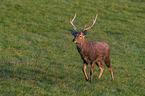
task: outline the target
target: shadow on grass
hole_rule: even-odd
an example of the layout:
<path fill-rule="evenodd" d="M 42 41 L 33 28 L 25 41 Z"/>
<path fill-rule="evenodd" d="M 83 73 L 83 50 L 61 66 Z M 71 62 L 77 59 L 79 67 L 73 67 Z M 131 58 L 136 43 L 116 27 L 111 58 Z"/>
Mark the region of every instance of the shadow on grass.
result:
<path fill-rule="evenodd" d="M 62 76 L 61 74 L 60 76 L 59 73 L 56 73 L 56 74 L 52 72 L 51 73 L 49 68 L 47 71 L 45 71 L 39 68 L 29 68 L 25 66 L 26 67 L 20 67 L 23 65 L 18 66 L 21 68 L 15 68 L 17 67 L 13 66 L 13 64 L 6 62 L 8 63 L 6 63 L 2 65 L 0 65 L 0 79 L 7 80 L 7 79 L 11 79 L 26 80 L 30 80 L 34 81 L 33 80 L 37 82 L 37 81 L 40 82 L 50 84 L 55 84 L 61 81 L 66 77 L 64 76 L 63 75 L 65 75 L 65 74 L 64 72 Z"/>

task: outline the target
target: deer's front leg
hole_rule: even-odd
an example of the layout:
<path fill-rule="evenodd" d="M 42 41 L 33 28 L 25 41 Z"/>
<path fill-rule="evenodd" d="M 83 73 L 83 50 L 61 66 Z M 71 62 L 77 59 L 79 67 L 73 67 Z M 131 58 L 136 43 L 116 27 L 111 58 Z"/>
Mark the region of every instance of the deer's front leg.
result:
<path fill-rule="evenodd" d="M 92 82 L 93 74 L 94 64 L 95 63 L 91 64 L 90 77 L 91 75 L 90 82 Z"/>
<path fill-rule="evenodd" d="M 87 81 L 89 81 L 89 79 L 86 73 L 86 69 L 87 65 L 85 62 L 83 65 L 83 72 L 85 76 Z"/>

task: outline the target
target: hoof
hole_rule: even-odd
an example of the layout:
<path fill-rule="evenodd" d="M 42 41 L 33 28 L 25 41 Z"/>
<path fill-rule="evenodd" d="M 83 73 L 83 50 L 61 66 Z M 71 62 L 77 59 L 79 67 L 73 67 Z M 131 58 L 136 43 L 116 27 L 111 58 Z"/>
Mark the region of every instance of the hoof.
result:
<path fill-rule="evenodd" d="M 85 80 L 90 81 L 89 77 L 88 79 Z"/>

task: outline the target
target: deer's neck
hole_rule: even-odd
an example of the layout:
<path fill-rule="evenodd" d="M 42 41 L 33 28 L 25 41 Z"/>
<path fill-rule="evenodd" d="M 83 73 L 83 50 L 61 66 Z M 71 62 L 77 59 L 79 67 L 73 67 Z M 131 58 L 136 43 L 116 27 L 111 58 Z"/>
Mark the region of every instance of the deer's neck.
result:
<path fill-rule="evenodd" d="M 86 51 L 87 47 L 87 41 L 84 39 L 82 43 L 78 44 L 77 45 L 78 52 L 81 53 L 84 51 Z"/>

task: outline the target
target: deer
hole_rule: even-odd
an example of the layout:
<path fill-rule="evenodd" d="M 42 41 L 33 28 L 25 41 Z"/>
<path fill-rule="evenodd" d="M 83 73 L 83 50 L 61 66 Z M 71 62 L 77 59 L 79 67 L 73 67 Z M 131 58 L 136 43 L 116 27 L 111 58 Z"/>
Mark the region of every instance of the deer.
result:
<path fill-rule="evenodd" d="M 94 41 L 87 41 L 86 42 L 85 37 L 87 33 L 87 30 L 94 26 L 95 23 L 98 15 L 97 13 L 96 16 L 93 21 L 93 23 L 90 27 L 86 28 L 86 24 L 84 28 L 81 32 L 79 32 L 77 31 L 75 26 L 74 26 L 73 22 L 76 17 L 76 13 L 75 12 L 74 18 L 71 20 L 70 18 L 70 22 L 73 27 L 75 31 L 70 30 L 71 33 L 74 37 L 73 42 L 77 44 L 76 45 L 78 51 L 80 55 L 82 60 L 83 60 L 83 72 L 87 81 L 90 81 L 92 84 L 93 72 L 94 66 L 95 64 L 99 67 L 100 71 L 100 73 L 98 77 L 100 79 L 104 69 L 104 67 L 101 62 L 104 61 L 104 62 L 109 70 L 111 74 L 112 80 L 114 80 L 113 74 L 112 67 L 110 64 L 110 56 L 109 58 L 110 53 L 110 49 L 108 44 L 104 42 Z M 86 73 L 86 69 L 88 64 L 90 64 L 90 80 L 88 77 Z"/>

